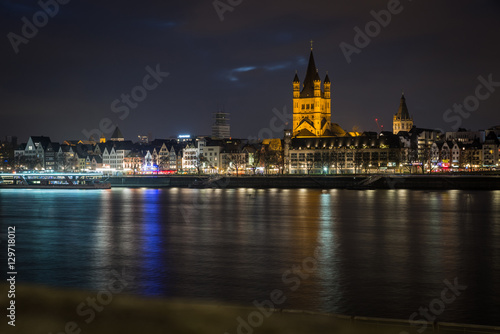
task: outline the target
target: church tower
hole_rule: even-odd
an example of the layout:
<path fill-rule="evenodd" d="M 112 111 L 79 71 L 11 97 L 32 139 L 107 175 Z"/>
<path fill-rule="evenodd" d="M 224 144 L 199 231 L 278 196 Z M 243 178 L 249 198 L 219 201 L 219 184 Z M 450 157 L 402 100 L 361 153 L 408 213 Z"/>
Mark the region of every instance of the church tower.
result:
<path fill-rule="evenodd" d="M 315 64 L 312 45 L 311 46 L 311 51 L 306 74 L 301 91 L 301 83 L 297 73 L 296 74 L 293 81 L 293 137 L 318 137 L 331 135 L 331 98 L 330 93 L 331 83 L 327 73 L 323 83 L 323 88 L 320 76 Z"/>
<path fill-rule="evenodd" d="M 401 131 L 405 131 L 407 132 L 411 130 L 413 126 L 413 120 L 410 116 L 406 103 L 405 97 L 403 92 L 400 102 L 400 105 L 398 111 L 393 118 L 393 134 L 397 134 Z"/>

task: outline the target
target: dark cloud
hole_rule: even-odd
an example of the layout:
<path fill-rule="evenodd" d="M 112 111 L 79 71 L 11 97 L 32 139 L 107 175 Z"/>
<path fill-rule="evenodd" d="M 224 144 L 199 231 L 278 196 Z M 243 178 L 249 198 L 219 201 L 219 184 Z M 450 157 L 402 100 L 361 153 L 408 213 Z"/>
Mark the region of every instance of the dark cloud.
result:
<path fill-rule="evenodd" d="M 126 137 L 133 139 L 139 134 L 152 132 L 156 137 L 165 137 L 183 132 L 210 134 L 211 113 L 223 105 L 231 114 L 232 134 L 239 137 L 255 136 L 261 128 L 267 127 L 274 108 L 291 107 L 291 82 L 296 69 L 303 80 L 309 49 L 309 40 L 314 39 L 316 63 L 322 77 L 328 71 L 333 84 L 333 105 L 332 120 L 349 129 L 356 125 L 365 130 L 376 130 L 375 117 L 388 128 L 399 104 L 400 91 L 405 89 L 408 105 L 417 126 L 450 128 L 443 120 L 444 111 L 474 93 L 478 76 L 491 74 L 500 82 L 500 73 L 498 40 L 500 5 L 493 0 L 400 1 L 404 9 L 359 53 L 352 56 L 352 63 L 348 64 L 339 46 L 340 42 L 353 43 L 355 26 L 362 28 L 373 18 L 370 12 L 388 8 L 385 1 L 330 2 L 326 1 L 244 1 L 231 12 L 226 12 L 222 23 L 211 1 L 162 2 L 156 1 L 72 1 L 60 7 L 60 12 L 15 54 L 7 38 L 9 32 L 20 34 L 23 15 L 29 19 L 40 9 L 36 1 L 0 1 L 0 30 L 4 37 L 0 45 L 0 112 L 2 117 L 0 135 L 18 134 L 23 141 L 30 135 L 49 135 L 55 140 L 82 137 L 81 131 L 98 127 L 101 119 L 109 118 L 119 125 Z M 121 121 L 111 108 L 111 103 L 142 83 L 146 66 L 156 66 L 171 74 Z M 500 94 L 498 90 L 463 122 L 465 127 L 476 129 L 500 124 L 497 117 Z"/>

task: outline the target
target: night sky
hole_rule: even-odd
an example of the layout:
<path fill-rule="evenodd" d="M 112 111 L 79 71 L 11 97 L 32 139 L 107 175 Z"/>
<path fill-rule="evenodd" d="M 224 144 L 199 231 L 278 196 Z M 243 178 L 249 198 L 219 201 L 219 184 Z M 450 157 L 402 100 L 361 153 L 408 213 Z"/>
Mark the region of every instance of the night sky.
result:
<path fill-rule="evenodd" d="M 230 0 L 235 6 L 222 14 L 223 22 L 211 0 L 169 1 L 79 1 L 73 0 L 59 7 L 59 12 L 38 28 L 38 33 L 17 46 L 17 55 L 8 36 L 12 33 L 22 36 L 23 16 L 33 23 L 33 15 L 42 10 L 37 1 L 0 0 L 0 29 L 3 36 L 0 45 L 0 137 L 17 134 L 20 142 L 26 142 L 29 135 L 48 135 L 53 140 L 84 139 L 83 130 L 98 129 L 101 120 L 107 118 L 120 127 L 126 139 L 137 140 L 137 135 L 151 133 L 154 138 L 165 138 L 183 133 L 211 135 L 212 113 L 223 107 L 231 116 L 232 137 L 256 137 L 262 129 L 269 128 L 274 108 L 292 110 L 292 81 L 296 70 L 303 81 L 310 51 L 310 40 L 314 40 L 314 55 L 322 80 L 327 70 L 332 83 L 332 121 L 350 131 L 355 125 L 362 131 L 377 131 L 376 117 L 387 130 L 392 130 L 392 116 L 397 110 L 403 89 L 416 126 L 451 130 L 453 123 L 443 121 L 445 111 L 475 93 L 479 75 L 500 82 L 500 2 L 495 0 L 460 1 L 402 0 L 397 14 L 393 14 L 390 23 L 371 39 L 370 44 L 351 56 L 351 64 L 347 62 L 339 45 L 343 42 L 354 45 L 355 26 L 365 30 L 365 25 L 374 19 L 370 12 L 386 9 L 392 1 L 296 1 Z M 484 129 L 499 124 L 500 86 L 460 126 L 472 129 Z M 151 78 L 147 96 L 126 114 L 112 109 L 112 103 L 142 84 L 148 68 L 170 73 L 157 86 Z"/>

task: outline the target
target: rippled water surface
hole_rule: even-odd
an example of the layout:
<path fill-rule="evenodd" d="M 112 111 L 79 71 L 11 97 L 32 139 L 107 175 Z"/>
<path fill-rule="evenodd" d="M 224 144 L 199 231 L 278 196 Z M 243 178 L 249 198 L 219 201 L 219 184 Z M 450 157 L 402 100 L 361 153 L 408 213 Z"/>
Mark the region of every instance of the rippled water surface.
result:
<path fill-rule="evenodd" d="M 112 278 L 110 270 L 125 271 L 134 278 L 127 288 L 127 293 L 213 300 L 245 305 L 268 299 L 274 289 L 282 290 L 287 301 L 276 307 L 330 312 L 343 314 L 407 319 L 421 307 L 436 306 L 447 281 L 467 286 L 454 301 L 447 304 L 437 320 L 500 325 L 500 191 L 489 192 L 383 190 L 356 191 L 346 190 L 163 189 L 121 189 L 89 191 L 69 190 L 0 190 L 0 210 L 2 245 L 6 245 L 7 226 L 16 226 L 18 280 L 45 284 L 98 290 L 106 287 Z M 6 251 L 2 251 L 1 261 L 6 264 Z M 445 295 L 450 300 L 452 295 L 449 289 Z"/>

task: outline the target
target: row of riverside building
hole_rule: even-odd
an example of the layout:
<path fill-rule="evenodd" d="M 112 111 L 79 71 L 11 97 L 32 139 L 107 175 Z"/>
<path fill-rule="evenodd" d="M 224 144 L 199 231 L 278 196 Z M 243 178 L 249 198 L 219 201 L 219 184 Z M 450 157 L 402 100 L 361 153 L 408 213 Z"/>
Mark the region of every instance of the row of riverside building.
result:
<path fill-rule="evenodd" d="M 39 170 L 63 172 L 98 171 L 111 174 L 143 174 L 160 173 L 164 174 L 183 173 L 235 173 L 253 163 L 253 158 L 257 145 L 240 140 L 224 139 L 213 139 L 209 137 L 200 137 L 192 139 L 179 138 L 165 139 L 156 139 L 150 142 L 142 142 L 134 143 L 125 139 L 117 127 L 109 140 L 92 141 L 70 140 L 60 143 L 52 142 L 49 137 L 41 136 L 30 136 L 26 144 L 21 144 L 13 150 L 13 156 L 11 168 L 18 171 L 27 170 Z"/>
<path fill-rule="evenodd" d="M 156 139 L 150 142 L 134 143 L 115 133 L 109 141 L 97 143 L 92 141 L 66 141 L 61 144 L 52 142 L 49 137 L 33 136 L 14 149 L 9 169 L 21 170 L 40 170 L 66 172 L 87 171 L 99 171 L 111 174 L 149 174 L 154 173 L 171 174 L 175 173 L 204 174 L 328 174 L 373 173 L 387 172 L 392 173 L 413 173 L 429 171 L 459 171 L 496 170 L 500 163 L 500 128 L 474 132 L 462 130 L 443 134 L 438 131 L 413 127 L 410 131 L 396 134 L 389 132 L 367 132 L 357 135 L 347 133 L 342 136 L 320 137 L 292 137 L 292 130 L 285 130 L 284 139 L 269 139 L 257 142 L 239 139 L 213 139 L 209 137 L 198 137 L 190 139 Z"/>
<path fill-rule="evenodd" d="M 409 172 L 498 170 L 500 163 L 500 126 L 492 126 L 488 130 L 470 131 L 463 129 L 446 133 L 436 130 L 416 127 L 408 110 L 405 94 L 401 96 L 399 107 L 393 118 L 393 131 L 371 132 L 345 132 L 338 123 L 332 123 L 331 92 L 331 82 L 328 74 L 321 80 L 312 49 L 304 81 L 300 81 L 297 73 L 293 80 L 293 128 L 284 130 L 283 138 L 254 141 L 230 138 L 228 114 L 223 112 L 216 113 L 212 136 L 147 140 L 142 136 L 138 143 L 125 140 L 120 130 L 116 128 L 110 139 L 66 141 L 62 144 L 51 142 L 50 138 L 41 136 L 28 138 L 27 143 L 16 146 L 3 141 L 0 147 L 1 169 L 71 171 L 96 170 L 108 173 L 133 174 L 139 173 L 254 174 L 315 174 L 400 173 Z M 12 154 L 5 153 L 10 148 Z"/>

